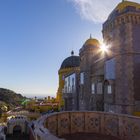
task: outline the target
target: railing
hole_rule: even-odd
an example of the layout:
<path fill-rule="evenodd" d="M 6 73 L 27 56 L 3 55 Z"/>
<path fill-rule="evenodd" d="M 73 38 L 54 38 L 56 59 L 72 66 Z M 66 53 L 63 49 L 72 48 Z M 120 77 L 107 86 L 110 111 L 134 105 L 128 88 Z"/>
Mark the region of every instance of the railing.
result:
<path fill-rule="evenodd" d="M 33 129 L 31 125 L 28 125 L 29 131 L 29 140 L 35 140 L 35 138 L 34 127 Z"/>
<path fill-rule="evenodd" d="M 48 137 L 51 136 L 57 136 L 55 140 L 59 139 L 57 137 L 62 136 L 68 134 L 72 134 L 80 132 L 85 133 L 96 133 L 106 135 L 114 136 L 123 140 L 140 140 L 140 118 L 138 117 L 131 116 L 127 115 L 115 114 L 111 113 L 99 112 L 90 112 L 84 111 L 86 112 L 66 112 L 56 113 L 51 115 L 45 116 L 43 116 L 37 124 L 36 130 L 37 134 L 36 132 L 37 137 L 36 140 L 52 140 Z"/>
<path fill-rule="evenodd" d="M 44 122 L 45 122 L 48 115 L 44 115 L 40 117 L 34 124 L 35 129 L 34 127 L 35 140 L 57 140 L 60 138 L 58 138 L 49 132 L 49 130 L 44 127 Z"/>
<path fill-rule="evenodd" d="M 39 116 L 41 114 L 34 112 L 22 111 L 18 111 L 20 112 L 11 112 L 6 115 L 12 116 L 10 115 L 38 115 Z"/>

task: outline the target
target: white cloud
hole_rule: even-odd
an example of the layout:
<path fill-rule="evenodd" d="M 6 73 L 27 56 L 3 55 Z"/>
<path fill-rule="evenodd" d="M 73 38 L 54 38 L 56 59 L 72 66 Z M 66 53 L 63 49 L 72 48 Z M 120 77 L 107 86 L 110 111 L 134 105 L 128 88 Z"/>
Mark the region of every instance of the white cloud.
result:
<path fill-rule="evenodd" d="M 81 18 L 92 21 L 96 23 L 100 22 L 104 22 L 107 18 L 108 16 L 111 12 L 121 0 L 68 0 L 72 2 L 73 2 L 74 5 L 79 14 L 80 14 Z M 140 0 L 130 0 L 136 2 L 140 2 Z"/>

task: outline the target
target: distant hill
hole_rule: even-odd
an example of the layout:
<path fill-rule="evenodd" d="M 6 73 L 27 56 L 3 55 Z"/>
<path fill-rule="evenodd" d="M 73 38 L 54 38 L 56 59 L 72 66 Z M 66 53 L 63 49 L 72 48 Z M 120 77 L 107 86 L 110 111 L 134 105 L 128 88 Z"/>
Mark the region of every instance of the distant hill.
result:
<path fill-rule="evenodd" d="M 21 105 L 21 102 L 27 98 L 25 97 L 24 97 L 20 94 L 18 94 L 11 90 L 3 88 L 0 88 L 0 102 L 3 102 L 11 108 L 12 107 Z"/>

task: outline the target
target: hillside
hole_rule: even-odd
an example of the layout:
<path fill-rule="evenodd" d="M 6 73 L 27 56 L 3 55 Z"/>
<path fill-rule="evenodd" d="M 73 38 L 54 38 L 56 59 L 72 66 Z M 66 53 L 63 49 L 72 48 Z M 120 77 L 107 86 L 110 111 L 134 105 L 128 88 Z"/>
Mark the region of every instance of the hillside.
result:
<path fill-rule="evenodd" d="M 0 88 L 0 102 L 4 102 L 6 104 L 10 107 L 19 106 L 24 99 L 26 99 L 26 97 L 24 97 L 20 94 L 18 94 L 11 90 L 3 88 Z"/>

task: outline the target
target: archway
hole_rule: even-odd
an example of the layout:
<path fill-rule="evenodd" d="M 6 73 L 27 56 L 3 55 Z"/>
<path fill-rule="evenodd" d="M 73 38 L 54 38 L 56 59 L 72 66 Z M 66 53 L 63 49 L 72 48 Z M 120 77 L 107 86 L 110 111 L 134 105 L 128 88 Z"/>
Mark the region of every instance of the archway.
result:
<path fill-rule="evenodd" d="M 14 125 L 13 131 L 13 135 L 21 135 L 22 131 L 22 129 L 20 125 L 16 125 L 15 127 Z"/>

